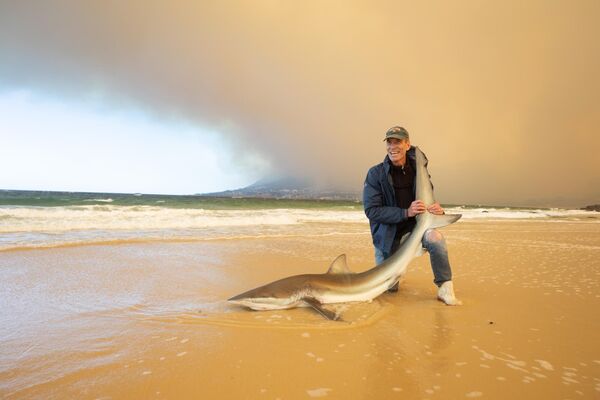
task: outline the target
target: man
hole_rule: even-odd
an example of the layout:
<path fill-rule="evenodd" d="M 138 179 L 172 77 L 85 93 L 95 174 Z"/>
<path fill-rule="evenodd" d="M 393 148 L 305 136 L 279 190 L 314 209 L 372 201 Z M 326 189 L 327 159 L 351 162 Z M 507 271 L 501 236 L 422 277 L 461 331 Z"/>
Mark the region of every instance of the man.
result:
<path fill-rule="evenodd" d="M 416 166 L 415 150 L 411 147 L 408 131 L 398 125 L 387 130 L 385 138 L 387 154 L 383 162 L 371 168 L 366 177 L 363 194 L 363 202 L 366 215 L 369 219 L 375 252 L 376 264 L 380 264 L 397 250 L 416 224 L 415 216 L 426 211 L 438 215 L 444 214 L 444 210 L 438 202 L 428 205 L 415 198 Z M 422 241 L 423 246 L 429 253 L 435 283 L 438 287 L 438 299 L 449 305 L 458 305 L 462 303 L 455 297 L 453 286 L 452 274 L 444 238 L 440 232 L 434 229 L 430 229 L 425 232 Z M 395 293 L 398 289 L 398 283 L 390 291 Z"/>

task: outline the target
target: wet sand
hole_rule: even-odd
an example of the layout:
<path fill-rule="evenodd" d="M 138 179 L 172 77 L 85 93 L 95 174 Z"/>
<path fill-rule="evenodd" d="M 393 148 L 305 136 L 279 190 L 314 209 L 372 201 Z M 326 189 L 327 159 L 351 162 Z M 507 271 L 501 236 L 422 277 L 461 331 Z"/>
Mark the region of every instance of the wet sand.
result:
<path fill-rule="evenodd" d="M 291 274 L 324 272 L 337 255 L 345 251 L 351 269 L 359 271 L 372 267 L 373 254 L 367 227 L 347 224 L 345 228 L 331 222 L 333 235 L 302 235 L 180 243 L 155 243 L 76 247 L 0 252 L 1 299 L 0 397 L 10 399 L 33 398 L 145 399 L 222 398 L 273 399 L 452 398 L 483 398 L 600 399 L 599 282 L 600 274 L 600 224 L 596 221 L 462 221 L 443 230 L 448 242 L 457 295 L 465 304 L 461 307 L 448 307 L 437 301 L 427 254 L 413 262 L 398 294 L 384 294 L 372 302 L 349 306 L 340 322 L 329 321 L 307 308 L 282 311 L 253 312 L 227 304 L 224 299 L 248 289 Z M 318 231 L 327 231 L 327 224 L 320 224 Z"/>

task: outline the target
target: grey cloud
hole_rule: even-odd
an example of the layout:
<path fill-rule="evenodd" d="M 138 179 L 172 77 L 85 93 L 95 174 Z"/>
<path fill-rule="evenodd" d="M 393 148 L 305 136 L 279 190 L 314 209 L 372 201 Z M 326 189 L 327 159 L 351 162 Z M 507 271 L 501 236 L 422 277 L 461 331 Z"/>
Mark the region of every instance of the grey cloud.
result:
<path fill-rule="evenodd" d="M 409 128 L 413 141 L 427 152 L 438 198 L 444 202 L 523 204 L 598 202 L 600 198 L 600 163 L 597 158 L 600 94 L 599 3 L 594 1 L 502 3 L 456 2 L 425 6 L 407 2 L 169 2 L 30 2 L 26 1 L 0 4 L 0 85 L 7 87 L 33 87 L 78 98 L 95 91 L 125 102 L 132 102 L 159 114 L 178 115 L 224 131 L 238 150 L 253 148 L 271 161 L 278 171 L 311 178 L 322 184 L 360 190 L 367 168 L 384 158 L 382 136 L 387 128 L 398 123 Z"/>

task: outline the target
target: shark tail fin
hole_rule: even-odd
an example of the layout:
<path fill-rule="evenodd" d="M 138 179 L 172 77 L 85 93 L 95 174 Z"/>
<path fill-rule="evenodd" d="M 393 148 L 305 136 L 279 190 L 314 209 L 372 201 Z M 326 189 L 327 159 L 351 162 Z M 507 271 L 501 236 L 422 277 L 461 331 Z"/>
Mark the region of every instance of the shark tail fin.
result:
<path fill-rule="evenodd" d="M 459 219 L 461 218 L 462 214 L 445 214 L 443 215 L 435 215 L 433 219 L 433 221 L 430 227 L 431 228 L 438 228 L 446 226 L 451 224 L 455 222 Z"/>

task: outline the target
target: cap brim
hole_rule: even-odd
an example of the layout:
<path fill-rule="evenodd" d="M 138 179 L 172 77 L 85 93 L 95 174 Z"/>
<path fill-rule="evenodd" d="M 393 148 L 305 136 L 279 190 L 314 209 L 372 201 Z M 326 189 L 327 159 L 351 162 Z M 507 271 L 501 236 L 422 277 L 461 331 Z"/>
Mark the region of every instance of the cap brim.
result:
<path fill-rule="evenodd" d="M 395 138 L 401 140 L 405 139 L 409 139 L 409 137 L 405 135 L 397 134 L 392 134 L 387 136 L 382 140 L 385 141 L 390 138 Z"/>

